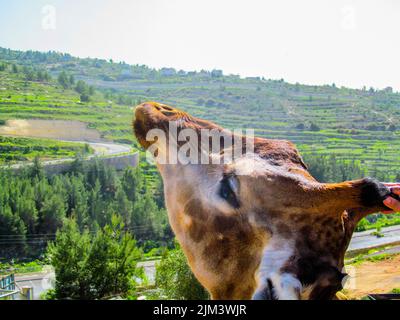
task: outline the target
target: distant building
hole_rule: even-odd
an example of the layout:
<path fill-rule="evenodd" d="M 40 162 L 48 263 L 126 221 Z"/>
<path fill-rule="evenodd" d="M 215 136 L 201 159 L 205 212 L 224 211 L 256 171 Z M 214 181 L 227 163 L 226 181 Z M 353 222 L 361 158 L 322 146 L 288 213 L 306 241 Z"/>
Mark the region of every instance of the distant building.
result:
<path fill-rule="evenodd" d="M 240 79 L 240 75 L 236 74 L 229 74 L 228 77 L 232 79 Z"/>
<path fill-rule="evenodd" d="M 211 76 L 214 77 L 222 77 L 223 75 L 223 71 L 221 70 L 217 70 L 215 69 L 211 71 Z"/>
<path fill-rule="evenodd" d="M 201 70 L 198 74 L 199 76 L 204 77 L 210 77 L 211 73 L 209 71 L 205 70 Z"/>
<path fill-rule="evenodd" d="M 121 71 L 121 75 L 124 76 L 132 76 L 133 74 L 133 70 L 129 69 L 124 69 Z"/>
<path fill-rule="evenodd" d="M 393 88 L 391 87 L 385 87 L 387 88 L 383 89 L 384 92 L 389 93 L 393 93 Z"/>
<path fill-rule="evenodd" d="M 262 79 L 259 77 L 247 77 L 244 79 L 251 81 L 259 81 Z"/>
<path fill-rule="evenodd" d="M 180 76 L 186 76 L 187 75 L 186 71 L 182 70 L 180 70 L 176 73 Z"/>
<path fill-rule="evenodd" d="M 163 76 L 172 76 L 176 75 L 176 70 L 173 68 L 164 68 L 160 69 L 160 74 Z"/>

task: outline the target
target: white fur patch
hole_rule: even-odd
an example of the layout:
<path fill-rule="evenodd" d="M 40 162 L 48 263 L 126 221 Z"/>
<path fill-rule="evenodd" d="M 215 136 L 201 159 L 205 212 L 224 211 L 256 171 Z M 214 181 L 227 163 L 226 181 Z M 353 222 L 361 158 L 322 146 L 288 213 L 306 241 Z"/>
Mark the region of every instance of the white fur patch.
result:
<path fill-rule="evenodd" d="M 291 274 L 287 273 L 279 274 L 276 273 L 271 276 L 271 280 L 273 284 L 274 288 L 274 294 L 276 299 L 283 300 L 298 300 L 301 292 L 302 288 L 301 282 Z"/>
<path fill-rule="evenodd" d="M 293 245 L 288 240 L 277 237 L 273 237 L 264 250 L 262 259 L 258 273 L 260 287 L 269 279 L 272 283 L 274 288 L 274 298 L 281 300 L 296 300 L 300 297 L 298 295 L 301 291 L 302 286 L 299 280 L 294 275 L 287 273 L 281 273 L 281 269 L 293 254 Z"/>

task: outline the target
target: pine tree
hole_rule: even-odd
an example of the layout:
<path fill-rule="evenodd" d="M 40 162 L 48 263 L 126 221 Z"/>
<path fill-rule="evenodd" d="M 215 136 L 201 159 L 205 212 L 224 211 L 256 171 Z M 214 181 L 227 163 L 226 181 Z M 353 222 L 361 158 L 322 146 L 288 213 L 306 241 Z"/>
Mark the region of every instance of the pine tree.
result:
<path fill-rule="evenodd" d="M 80 230 L 84 230 L 88 225 L 89 221 L 88 208 L 88 195 L 82 180 L 81 177 L 72 177 L 71 185 L 72 189 L 69 195 L 69 199 L 70 207 L 72 214 L 76 219 Z"/>
<path fill-rule="evenodd" d="M 140 169 L 133 169 L 135 168 L 127 167 L 124 172 L 121 180 L 121 184 L 124 191 L 130 201 L 135 202 L 139 197 L 143 190 L 144 182 L 144 178 Z"/>
<path fill-rule="evenodd" d="M 58 79 L 58 83 L 65 89 L 68 89 L 70 87 L 70 83 L 69 78 L 66 73 L 67 72 L 63 71 L 58 75 L 57 81 Z"/>
<path fill-rule="evenodd" d="M 30 170 L 30 174 L 31 178 L 37 177 L 40 179 L 42 179 L 45 175 L 43 167 L 38 156 L 35 156 L 33 164 Z"/>
<path fill-rule="evenodd" d="M 136 246 L 136 242 L 125 228 L 121 218 L 117 216 L 113 216 L 109 225 L 99 230 L 93 235 L 86 231 L 80 232 L 75 220 L 67 220 L 61 231 L 57 233 L 56 241 L 48 247 L 48 256 L 56 274 L 55 296 L 59 299 L 101 299 L 117 294 L 128 294 L 134 287 L 134 278 L 140 275 L 140 271 L 136 267 L 137 262 L 141 257 L 142 253 Z"/>
<path fill-rule="evenodd" d="M 88 210 L 91 221 L 95 221 L 99 223 L 101 219 L 100 219 L 103 212 L 104 206 L 101 195 L 101 188 L 99 180 L 97 179 L 94 186 L 91 190 L 89 194 L 89 206 Z"/>
<path fill-rule="evenodd" d="M 40 224 L 39 229 L 41 233 L 47 233 L 52 234 L 56 233 L 57 229 L 61 227 L 66 214 L 64 198 L 58 194 L 50 194 L 44 201 L 42 207 L 40 211 Z"/>
<path fill-rule="evenodd" d="M 124 224 L 128 227 L 130 226 L 130 218 L 132 210 L 132 204 L 128 199 L 123 189 L 119 187 L 116 193 L 116 206 L 115 211 L 120 215 L 123 220 Z"/>

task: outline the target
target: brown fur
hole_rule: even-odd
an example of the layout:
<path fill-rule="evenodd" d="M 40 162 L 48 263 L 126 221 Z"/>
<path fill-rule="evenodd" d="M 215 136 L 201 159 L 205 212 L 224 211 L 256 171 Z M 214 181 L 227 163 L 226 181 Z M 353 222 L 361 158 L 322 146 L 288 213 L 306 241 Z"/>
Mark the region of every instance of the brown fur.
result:
<path fill-rule="evenodd" d="M 331 299 L 340 288 L 341 274 L 345 252 L 357 222 L 366 215 L 385 208 L 380 202 L 388 191 L 373 180 L 359 180 L 333 184 L 318 183 L 311 175 L 294 145 L 287 141 L 256 138 L 254 151 L 271 169 L 261 173 L 237 176 L 240 186 L 240 208 L 230 208 L 228 213 L 204 195 L 201 186 L 203 181 L 217 184 L 224 174 L 235 174 L 236 165 L 202 165 L 194 166 L 172 165 L 158 165 L 165 184 L 165 194 L 170 223 L 194 273 L 199 280 L 209 291 L 214 299 L 250 299 L 263 280 L 257 277 L 263 252 L 272 238 L 282 239 L 282 243 L 293 243 L 293 254 L 280 271 L 294 275 L 307 289 L 297 294 L 300 299 Z M 219 126 L 207 121 L 193 117 L 172 107 L 150 101 L 136 108 L 134 128 L 137 139 L 145 149 L 153 143 L 145 140 L 148 130 L 158 128 L 168 132 L 168 121 L 179 120 L 182 128 L 192 128 L 198 131 L 203 128 L 222 130 Z"/>

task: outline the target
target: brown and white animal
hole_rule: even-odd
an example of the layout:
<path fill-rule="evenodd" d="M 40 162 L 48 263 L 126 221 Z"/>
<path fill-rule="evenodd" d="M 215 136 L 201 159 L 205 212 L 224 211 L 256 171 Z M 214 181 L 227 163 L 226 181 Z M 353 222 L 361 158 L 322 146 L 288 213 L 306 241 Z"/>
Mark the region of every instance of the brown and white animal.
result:
<path fill-rule="evenodd" d="M 344 255 L 355 227 L 359 220 L 368 214 L 387 209 L 381 202 L 391 192 L 386 186 L 370 178 L 333 184 L 318 183 L 308 172 L 307 168 L 294 145 L 287 141 L 256 138 L 254 142 L 254 155 L 245 154 L 229 164 L 157 164 L 164 182 L 166 204 L 172 228 L 196 277 L 215 299 L 332 299 L 342 286 Z M 144 148 L 149 148 L 155 141 L 146 141 L 146 135 L 150 129 L 158 129 L 168 134 L 170 121 L 177 121 L 179 130 L 191 128 L 198 132 L 202 129 L 214 129 L 221 131 L 221 127 L 166 105 L 154 102 L 147 102 L 136 107 L 134 123 L 134 129 L 137 139 Z M 166 142 L 158 141 L 159 152 L 165 151 L 169 143 L 168 138 Z"/>

